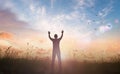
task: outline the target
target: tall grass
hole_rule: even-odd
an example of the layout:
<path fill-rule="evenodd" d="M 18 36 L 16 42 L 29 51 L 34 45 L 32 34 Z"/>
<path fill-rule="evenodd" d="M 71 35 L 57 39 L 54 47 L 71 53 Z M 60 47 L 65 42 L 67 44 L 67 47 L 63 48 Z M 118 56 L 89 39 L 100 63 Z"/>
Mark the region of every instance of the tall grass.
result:
<path fill-rule="evenodd" d="M 49 60 L 36 59 L 36 58 L 29 57 L 28 53 L 29 54 L 32 52 L 28 52 L 25 54 L 23 55 L 28 57 L 19 57 L 19 53 L 21 53 L 19 51 L 15 50 L 10 46 L 11 47 L 6 47 L 8 48 L 4 49 L 4 52 L 2 52 L 2 50 L 0 50 L 0 57 L 1 55 L 0 60 L 0 74 L 44 74 L 48 71 L 45 70 L 48 70 L 48 66 L 49 62 L 48 63 Z M 1 52 L 3 53 L 4 53 L 5 54 L 1 54 Z"/>
<path fill-rule="evenodd" d="M 49 58 L 49 56 L 47 59 L 43 58 L 39 58 L 39 56 L 37 56 L 33 58 L 32 55 L 32 51 L 30 49 L 32 48 L 27 49 L 25 53 L 14 49 L 11 45 L 10 47 L 5 48 L 0 48 L 0 74 L 50 74 L 50 62 L 51 62 Z M 110 58 L 109 62 L 106 62 L 104 58 L 102 58 L 101 62 L 96 61 L 96 60 L 91 62 L 86 60 L 85 60 L 82 62 L 77 61 L 73 59 L 72 60 L 68 60 L 62 63 L 63 70 L 62 74 L 120 74 L 120 56 L 118 53 L 116 56 L 112 57 L 107 57 Z M 91 58 L 91 59 L 95 57 L 91 56 L 87 57 L 86 55 L 81 53 L 81 55 L 84 55 L 86 59 L 87 58 Z M 78 59 L 82 59 L 78 57 L 79 56 L 74 55 L 75 58 Z M 43 55 L 40 50 L 39 53 L 41 57 Z M 19 55 L 23 54 L 23 56 L 22 57 Z M 57 72 L 54 74 L 58 74 Z M 39 49 L 42 50 L 44 49 Z M 78 54 L 77 52 L 76 54 Z M 4 52 L 3 50 L 4 49 Z"/>

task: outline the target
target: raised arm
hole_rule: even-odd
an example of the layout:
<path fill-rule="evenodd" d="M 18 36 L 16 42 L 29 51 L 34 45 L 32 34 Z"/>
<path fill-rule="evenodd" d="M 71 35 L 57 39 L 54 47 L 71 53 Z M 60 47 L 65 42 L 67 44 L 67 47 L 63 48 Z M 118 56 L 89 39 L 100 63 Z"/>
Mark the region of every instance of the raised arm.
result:
<path fill-rule="evenodd" d="M 51 38 L 50 33 L 50 31 L 48 31 L 48 35 L 50 40 L 53 40 L 53 38 Z"/>
<path fill-rule="evenodd" d="M 63 36 L 64 31 L 62 29 L 61 33 L 62 33 L 60 38 L 59 39 L 61 40 Z"/>

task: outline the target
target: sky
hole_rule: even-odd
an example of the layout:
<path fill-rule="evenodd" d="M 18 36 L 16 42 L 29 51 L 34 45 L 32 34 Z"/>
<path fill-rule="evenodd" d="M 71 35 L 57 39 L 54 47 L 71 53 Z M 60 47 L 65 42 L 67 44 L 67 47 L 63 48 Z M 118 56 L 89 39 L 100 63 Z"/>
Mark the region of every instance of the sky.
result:
<path fill-rule="evenodd" d="M 24 45 L 24 43 L 25 43 L 29 42 L 35 46 L 36 46 L 47 49 L 48 48 L 52 48 L 52 44 L 48 38 L 48 30 L 49 32 L 50 30 L 52 38 L 55 33 L 57 33 L 60 37 L 61 33 L 61 30 L 64 30 L 64 34 L 63 39 L 61 43 L 61 48 L 65 50 L 64 51 L 68 52 L 69 51 L 65 49 L 84 49 L 88 46 L 90 46 L 101 43 L 101 46 L 105 46 L 103 45 L 106 44 L 110 46 L 113 44 L 118 43 L 119 45 L 120 29 L 120 17 L 119 12 L 120 14 L 120 9 L 119 4 L 120 6 L 120 1 L 118 0 L 0 0 L 0 38 L 8 39 L 12 42 Z M 10 45 L 12 44 L 13 45 L 11 42 Z"/>

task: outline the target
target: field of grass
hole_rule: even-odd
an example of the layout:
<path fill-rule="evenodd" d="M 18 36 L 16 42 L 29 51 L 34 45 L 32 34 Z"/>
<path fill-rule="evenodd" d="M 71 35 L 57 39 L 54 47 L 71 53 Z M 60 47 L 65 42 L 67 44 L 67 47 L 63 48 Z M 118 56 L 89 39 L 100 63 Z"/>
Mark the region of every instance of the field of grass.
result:
<path fill-rule="evenodd" d="M 50 74 L 50 61 L 51 63 L 50 59 L 45 59 L 29 58 L 26 57 L 16 58 L 17 56 L 18 55 L 12 52 L 11 53 L 8 47 L 5 52 L 4 56 L 1 56 L 0 59 L 0 74 Z M 62 63 L 62 73 L 60 74 L 120 74 L 120 60 L 115 57 L 111 59 L 111 62 L 91 62 L 87 61 L 81 62 L 73 60 L 67 60 L 63 62 Z M 56 66 L 55 74 L 58 74 L 57 69 L 57 68 Z"/>
<path fill-rule="evenodd" d="M 22 59 L 6 58 L 1 58 L 0 61 L 0 74 L 50 74 L 50 63 L 46 60 L 40 60 L 30 59 L 32 60 L 28 59 L 26 59 L 20 58 Z M 62 74 L 120 74 L 120 62 L 104 63 L 106 62 L 102 63 L 96 63 L 82 62 L 70 61 L 66 61 L 66 63 L 63 63 L 63 65 Z M 57 70 L 56 73 L 57 74 Z"/>
<path fill-rule="evenodd" d="M 67 64 L 69 65 L 65 68 L 64 73 L 65 74 L 120 74 L 120 62 L 116 62 L 108 63 L 107 62 L 99 63 L 95 62 L 97 63 L 93 62 L 94 63 L 86 62 L 82 62 L 82 63 L 74 61 L 72 63 L 71 61 Z"/>
<path fill-rule="evenodd" d="M 0 60 L 0 74 L 45 74 L 45 70 L 46 70 L 48 66 L 47 67 L 47 63 L 43 63 L 45 62 L 41 60 L 41 61 L 34 60 L 24 59 L 19 59 L 7 58 L 3 58 L 1 59 Z"/>

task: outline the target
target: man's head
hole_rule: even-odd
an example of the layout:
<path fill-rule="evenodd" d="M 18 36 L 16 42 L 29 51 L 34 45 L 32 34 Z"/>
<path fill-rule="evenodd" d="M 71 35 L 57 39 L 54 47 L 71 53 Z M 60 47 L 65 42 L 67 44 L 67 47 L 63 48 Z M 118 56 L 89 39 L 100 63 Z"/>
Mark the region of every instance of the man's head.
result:
<path fill-rule="evenodd" d="M 55 33 L 54 38 L 57 39 L 58 37 L 57 33 L 56 35 Z"/>

